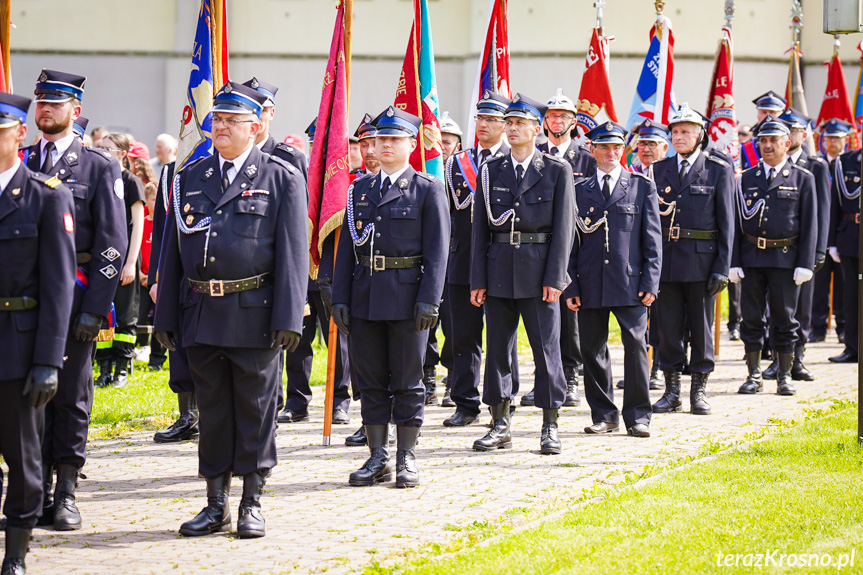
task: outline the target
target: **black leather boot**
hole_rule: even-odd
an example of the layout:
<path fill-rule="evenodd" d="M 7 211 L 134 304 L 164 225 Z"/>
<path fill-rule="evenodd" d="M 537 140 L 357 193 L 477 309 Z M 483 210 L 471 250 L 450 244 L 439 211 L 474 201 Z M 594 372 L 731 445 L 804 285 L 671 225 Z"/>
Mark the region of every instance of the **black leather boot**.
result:
<path fill-rule="evenodd" d="M 578 390 L 578 374 L 577 367 L 564 367 L 564 371 L 566 382 L 566 397 L 563 406 L 572 407 L 580 405 L 580 398 Z"/>
<path fill-rule="evenodd" d="M 778 366 L 777 354 L 774 352 L 772 352 L 772 360 L 770 364 L 766 369 L 762 370 L 762 380 L 774 380 L 777 378 Z"/>
<path fill-rule="evenodd" d="M 664 371 L 665 379 L 665 391 L 661 398 L 652 406 L 652 413 L 666 413 L 683 411 L 682 402 L 680 398 L 681 382 L 680 384 L 681 372 L 676 370 L 668 370 Z"/>
<path fill-rule="evenodd" d="M 654 348 L 652 364 L 650 375 L 649 384 L 649 390 L 660 390 L 664 388 L 664 385 L 661 377 L 660 376 L 660 370 L 657 358 L 658 354 Z"/>
<path fill-rule="evenodd" d="M 243 493 L 239 507 L 237 529 L 238 537 L 243 538 L 255 538 L 264 537 L 266 533 L 266 523 L 261 510 L 260 500 L 265 483 L 265 476 L 259 472 L 244 475 Z"/>
<path fill-rule="evenodd" d="M 79 530 L 82 525 L 81 516 L 76 505 L 75 491 L 77 486 L 78 470 L 75 466 L 64 464 L 57 464 L 57 484 L 54 505 L 54 516 L 53 525 L 55 530 L 60 531 Z"/>
<path fill-rule="evenodd" d="M 451 371 L 448 370 L 447 375 L 443 378 L 443 382 L 445 385 L 445 389 L 444 396 L 441 403 L 441 407 L 456 407 L 456 403 L 452 400 L 451 396 L 452 384 Z"/>
<path fill-rule="evenodd" d="M 115 365 L 114 376 L 111 383 L 114 388 L 121 388 L 128 384 L 128 376 L 130 369 L 130 364 L 132 360 L 127 358 L 121 358 L 116 361 Z"/>
<path fill-rule="evenodd" d="M 790 353 L 775 352 L 775 355 L 778 356 L 778 362 L 779 368 L 777 374 L 777 395 L 791 396 L 796 394 L 796 390 L 791 380 L 791 369 L 794 356 Z"/>
<path fill-rule="evenodd" d="M 755 394 L 763 389 L 763 383 L 760 365 L 762 351 L 753 351 L 751 352 L 746 352 L 745 356 L 748 372 L 748 376 L 745 382 L 738 390 L 738 394 Z"/>
<path fill-rule="evenodd" d="M 194 439 L 198 436 L 198 411 L 194 392 L 181 392 L 177 394 L 180 414 L 178 420 L 167 429 L 154 434 L 154 441 L 157 443 L 172 443 Z"/>
<path fill-rule="evenodd" d="M 367 438 L 364 425 L 361 425 L 359 429 L 353 434 L 345 438 L 345 446 L 363 446 L 367 445 Z"/>
<path fill-rule="evenodd" d="M 95 387 L 106 387 L 112 383 L 113 377 L 112 371 L 113 369 L 113 361 L 110 359 L 101 359 L 97 361 L 100 373 L 94 383 Z"/>
<path fill-rule="evenodd" d="M 381 425 L 372 425 L 366 424 L 365 431 L 370 451 L 370 456 L 360 469 L 350 474 L 348 483 L 353 486 L 371 486 L 375 484 L 392 480 L 393 472 L 393 466 L 390 460 L 388 447 L 389 439 L 389 424 Z"/>
<path fill-rule="evenodd" d="M 5 532 L 5 556 L 2 565 L 2 575 L 26 575 L 26 570 L 25 559 L 27 554 L 31 535 L 31 530 L 6 526 Z"/>
<path fill-rule="evenodd" d="M 396 487 L 400 488 L 415 487 L 420 485 L 418 471 L 416 466 L 415 453 L 415 448 L 420 431 L 420 427 L 397 426 Z"/>
<path fill-rule="evenodd" d="M 562 449 L 562 444 L 558 437 L 558 409 L 543 409 L 543 421 L 541 433 L 541 445 L 540 454 L 560 454 Z"/>
<path fill-rule="evenodd" d="M 711 407 L 707 401 L 705 392 L 708 377 L 708 373 L 692 373 L 690 393 L 690 410 L 692 414 L 699 415 L 709 415 L 711 412 Z"/>
<path fill-rule="evenodd" d="M 231 524 L 231 515 L 228 501 L 232 476 L 230 471 L 218 477 L 206 479 L 207 489 L 207 506 L 200 511 L 192 520 L 183 523 L 178 532 L 185 536 L 202 536 L 218 532 L 227 528 L 229 531 Z"/>
<path fill-rule="evenodd" d="M 797 381 L 815 381 L 815 376 L 803 363 L 803 359 L 805 351 L 805 344 L 799 344 L 795 346 L 794 356 L 791 371 L 791 379 Z"/>
<path fill-rule="evenodd" d="M 425 405 L 437 405 L 436 382 L 436 370 L 435 366 L 424 368 L 423 375 L 423 383 L 425 387 Z"/>
<path fill-rule="evenodd" d="M 531 391 L 521 397 L 520 402 L 520 406 L 530 407 L 535 407 L 535 402 L 534 398 L 535 394 L 535 389 L 531 389 Z"/>
<path fill-rule="evenodd" d="M 510 401 L 505 401 L 501 403 L 490 407 L 492 418 L 492 427 L 486 435 L 481 439 L 475 441 L 473 445 L 473 450 L 484 451 L 490 451 L 498 449 L 508 449 L 512 447 L 511 428 Z"/>
<path fill-rule="evenodd" d="M 37 519 L 37 526 L 53 526 L 54 512 L 53 506 L 54 504 L 54 470 L 53 465 L 43 465 L 42 475 L 43 491 L 43 505 L 41 517 Z"/>

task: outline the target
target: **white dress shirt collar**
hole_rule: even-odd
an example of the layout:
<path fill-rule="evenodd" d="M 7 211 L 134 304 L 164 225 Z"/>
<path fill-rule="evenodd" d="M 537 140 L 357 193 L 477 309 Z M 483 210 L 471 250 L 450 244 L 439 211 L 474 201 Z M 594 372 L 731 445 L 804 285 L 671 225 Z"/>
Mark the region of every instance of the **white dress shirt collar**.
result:
<path fill-rule="evenodd" d="M 223 167 L 224 163 L 229 161 L 233 164 L 232 168 L 228 170 L 227 176 L 230 184 L 232 184 L 236 176 L 245 163 L 252 150 L 252 145 L 240 155 L 232 160 L 227 160 L 219 154 L 218 158 L 219 160 L 220 175 L 223 171 Z"/>
<path fill-rule="evenodd" d="M 16 157 L 13 167 L 1 173 L 0 174 L 0 196 L 4 192 L 13 177 L 17 171 L 21 164 L 20 159 Z"/>
<path fill-rule="evenodd" d="M 610 175 L 609 184 L 609 188 L 612 192 L 616 185 L 616 184 L 620 177 L 622 172 L 622 167 L 618 164 L 612 171 L 607 173 L 598 168 L 596 174 L 597 181 L 601 190 L 603 185 L 604 175 Z"/>

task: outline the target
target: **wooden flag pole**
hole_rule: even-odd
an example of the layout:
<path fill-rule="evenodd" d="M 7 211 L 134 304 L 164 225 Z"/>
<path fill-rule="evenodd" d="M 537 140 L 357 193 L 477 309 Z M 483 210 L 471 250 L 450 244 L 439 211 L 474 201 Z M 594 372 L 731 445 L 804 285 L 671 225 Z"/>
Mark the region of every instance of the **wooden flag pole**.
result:
<path fill-rule="evenodd" d="M 11 26 L 11 0 L 2 0 L 0 3 L 0 50 L 2 54 L 3 69 L 0 73 L 4 74 L 6 90 L 11 93 L 10 84 L 11 80 L 10 51 L 11 42 L 10 38 Z"/>
<path fill-rule="evenodd" d="M 831 273 L 830 279 L 829 294 L 829 311 L 827 321 L 827 330 L 831 329 L 832 325 L 833 311 L 833 299 L 834 281 L 835 273 Z"/>

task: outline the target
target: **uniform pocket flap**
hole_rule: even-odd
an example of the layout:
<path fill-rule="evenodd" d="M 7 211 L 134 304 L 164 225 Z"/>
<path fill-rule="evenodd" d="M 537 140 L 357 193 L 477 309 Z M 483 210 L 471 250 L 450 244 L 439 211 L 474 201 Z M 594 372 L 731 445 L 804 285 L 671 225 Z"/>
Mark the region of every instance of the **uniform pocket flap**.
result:
<path fill-rule="evenodd" d="M 690 193 L 694 195 L 708 195 L 714 193 L 714 186 L 692 185 L 690 187 Z"/>
<path fill-rule="evenodd" d="M 9 223 L 4 225 L 0 225 L 0 240 L 9 240 L 38 237 L 38 226 L 34 221 L 33 223 Z"/>
<path fill-rule="evenodd" d="M 552 201 L 553 195 L 549 190 L 544 192 L 534 192 L 525 194 L 525 201 L 529 204 L 533 204 Z"/>
<path fill-rule="evenodd" d="M 799 191 L 795 189 L 796 190 L 777 189 L 777 198 L 782 199 L 797 199 L 799 195 Z"/>
<path fill-rule="evenodd" d="M 69 188 L 72 193 L 73 197 L 80 199 L 86 199 L 89 194 L 89 186 L 86 184 L 78 183 L 74 183 L 64 182 L 67 187 Z"/>
<path fill-rule="evenodd" d="M 627 204 L 617 203 L 617 214 L 639 214 L 639 207 L 634 204 Z"/>
<path fill-rule="evenodd" d="M 419 210 L 418 207 L 412 206 L 393 206 L 390 210 L 390 219 L 417 219 Z"/>
<path fill-rule="evenodd" d="M 266 216 L 269 208 L 269 199 L 265 199 L 264 197 L 242 197 L 237 199 L 235 206 L 234 213 L 249 214 L 251 215 Z"/>

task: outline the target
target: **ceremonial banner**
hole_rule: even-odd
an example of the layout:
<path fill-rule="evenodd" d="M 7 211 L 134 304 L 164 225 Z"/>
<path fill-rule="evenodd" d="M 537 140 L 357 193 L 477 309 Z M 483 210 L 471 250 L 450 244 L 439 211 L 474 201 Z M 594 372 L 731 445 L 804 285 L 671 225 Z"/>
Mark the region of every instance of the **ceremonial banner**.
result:
<path fill-rule="evenodd" d="M 788 107 L 793 108 L 807 116 L 809 115 L 808 109 L 805 98 L 801 72 L 800 69 L 800 56 L 802 55 L 800 51 L 799 43 L 795 42 L 790 51 L 789 72 L 786 86 L 785 97 L 788 103 Z M 810 151 L 814 153 L 814 142 L 810 134 L 806 139 L 805 143 Z"/>
<path fill-rule="evenodd" d="M 617 116 L 610 87 L 609 74 L 610 55 L 609 50 L 609 37 L 600 34 L 598 29 L 594 27 L 589 48 L 587 52 L 584 71 L 578 99 L 576 103 L 577 109 L 576 123 L 578 135 L 575 139 L 581 145 L 585 146 L 590 142 L 584 135 L 598 125 L 609 121 L 618 122 Z"/>
<path fill-rule="evenodd" d="M 201 0 L 192 53 L 191 70 L 181 122 L 177 155 L 177 172 L 192 161 L 212 154 L 213 150 L 211 135 L 211 112 L 213 97 L 228 79 L 228 57 L 226 23 L 226 0 Z"/>
<path fill-rule="evenodd" d="M 857 86 L 854 101 L 855 119 L 858 131 L 858 138 L 860 134 L 860 130 L 863 130 L 863 96 L 863 70 L 863 41 L 856 47 L 861 53 L 861 67 L 858 76 Z"/>
<path fill-rule="evenodd" d="M 479 60 L 476 78 L 473 88 L 470 104 L 468 127 L 465 142 L 466 147 L 476 146 L 474 111 L 476 104 L 484 92 L 488 90 L 511 99 L 509 39 L 508 32 L 507 0 L 490 0 L 489 14 L 484 44 Z"/>
<path fill-rule="evenodd" d="M 0 2 L 0 91 L 12 93 L 10 62 L 10 54 L 11 10 L 11 4 L 8 0 Z"/>
<path fill-rule="evenodd" d="M 709 143 L 710 148 L 720 151 L 733 158 L 735 171 L 740 172 L 740 148 L 738 142 L 737 126 L 733 90 L 733 63 L 732 36 L 730 26 L 726 25 L 722 29 L 722 36 L 717 53 L 706 110 L 710 120 Z"/>
<path fill-rule="evenodd" d="M 674 41 L 671 21 L 665 15 L 659 15 L 650 32 L 651 39 L 625 128 L 630 131 L 634 126 L 647 118 L 667 125 L 670 112 L 677 110 L 672 83 L 674 65 L 673 54 Z M 635 152 L 634 139 L 630 133 L 627 140 L 626 156 L 629 163 Z"/>
<path fill-rule="evenodd" d="M 346 192 L 350 181 L 350 166 L 349 153 L 347 64 L 345 52 L 345 38 L 347 31 L 344 2 L 339 2 L 327 65 L 324 79 L 315 132 L 316 136 L 312 149 L 309 170 L 309 222 L 311 265 L 310 274 L 316 277 L 324 240 L 342 224 L 347 198 Z"/>
<path fill-rule="evenodd" d="M 860 147 L 860 143 L 855 116 L 852 110 L 841 62 L 837 54 L 834 54 L 830 61 L 825 63 L 828 67 L 827 85 L 815 129 L 819 147 L 823 151 L 821 144 L 821 130 L 825 122 L 834 117 L 850 123 L 852 128 L 848 144 L 848 149 L 855 149 Z"/>
<path fill-rule="evenodd" d="M 396 108 L 422 118 L 422 122 L 417 146 L 411 156 L 410 163 L 415 170 L 431 174 L 443 180 L 443 164 L 438 102 L 432 38 L 427 4 L 427 0 L 414 0 L 414 19 L 394 103 Z"/>

